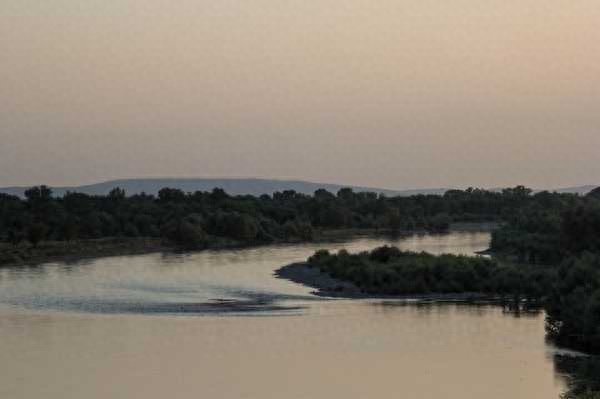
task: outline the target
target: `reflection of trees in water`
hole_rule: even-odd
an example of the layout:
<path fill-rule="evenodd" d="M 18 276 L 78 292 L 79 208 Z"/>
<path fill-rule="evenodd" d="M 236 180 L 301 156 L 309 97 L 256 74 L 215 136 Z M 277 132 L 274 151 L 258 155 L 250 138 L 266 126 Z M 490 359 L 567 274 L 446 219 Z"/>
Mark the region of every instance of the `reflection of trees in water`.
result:
<path fill-rule="evenodd" d="M 504 301 L 497 299 L 479 299 L 471 300 L 467 299 L 463 300 L 453 298 L 453 294 L 449 294 L 445 300 L 443 295 L 438 295 L 440 298 L 400 301 L 391 299 L 371 303 L 371 305 L 379 307 L 384 312 L 392 311 L 396 308 L 407 308 L 413 310 L 419 315 L 442 314 L 447 314 L 457 309 L 461 309 L 475 315 L 484 316 L 490 309 L 497 308 L 501 308 L 504 316 L 519 318 L 534 318 L 539 317 L 543 312 L 541 307 L 524 301 L 516 306 L 512 301 Z"/>
<path fill-rule="evenodd" d="M 539 317 L 542 312 L 542 308 L 540 304 L 536 301 L 520 301 L 503 300 L 498 303 L 502 306 L 503 312 L 506 315 L 510 315 L 517 318 L 524 317 Z"/>
<path fill-rule="evenodd" d="M 568 386 L 568 391 L 561 397 L 564 399 L 600 399 L 600 357 L 596 356 L 582 356 L 560 355 L 554 355 L 554 361 L 555 371 L 557 375 L 566 379 Z"/>

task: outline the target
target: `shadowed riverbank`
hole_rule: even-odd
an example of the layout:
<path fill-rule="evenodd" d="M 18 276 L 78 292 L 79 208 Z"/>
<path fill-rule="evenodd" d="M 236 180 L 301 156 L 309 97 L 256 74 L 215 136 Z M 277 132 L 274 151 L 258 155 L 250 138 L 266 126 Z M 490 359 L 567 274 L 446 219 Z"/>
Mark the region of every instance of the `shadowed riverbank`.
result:
<path fill-rule="evenodd" d="M 395 232 L 384 229 L 328 229 L 316 231 L 311 240 L 290 239 L 267 242 L 245 242 L 237 240 L 221 238 L 205 242 L 202 247 L 194 248 L 186 248 L 160 238 L 144 237 L 135 238 L 121 237 L 66 241 L 44 241 L 35 246 L 25 243 L 14 245 L 0 242 L 0 267 L 28 266 L 51 262 L 75 262 L 79 260 L 107 257 L 159 253 L 195 252 L 205 250 L 226 250 L 257 247 L 264 247 L 269 245 L 309 243 L 338 243 L 357 238 L 365 237 L 398 239 L 416 234 L 428 234 L 427 230 L 418 230 Z M 450 232 L 474 232 L 491 231 L 499 226 L 494 223 L 456 223 L 451 225 Z"/>

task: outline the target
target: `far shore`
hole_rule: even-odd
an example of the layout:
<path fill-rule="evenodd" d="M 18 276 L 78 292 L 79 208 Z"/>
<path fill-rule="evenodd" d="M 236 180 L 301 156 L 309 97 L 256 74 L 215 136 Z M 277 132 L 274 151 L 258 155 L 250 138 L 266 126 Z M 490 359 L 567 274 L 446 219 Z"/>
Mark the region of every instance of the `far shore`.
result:
<path fill-rule="evenodd" d="M 233 240 L 219 239 L 198 248 L 183 248 L 158 238 L 143 237 L 135 238 L 119 237 L 83 240 L 69 241 L 45 241 L 34 247 L 26 243 L 15 246 L 5 243 L 0 243 L 0 267 L 31 266 L 53 262 L 75 262 L 79 260 L 116 256 L 137 255 L 154 253 L 195 252 L 205 250 L 219 250 L 236 249 L 269 245 L 303 243 L 309 242 L 318 243 L 337 243 L 361 237 L 403 237 L 418 234 L 445 234 L 422 230 L 394 232 L 381 229 L 338 229 L 336 230 L 317 230 L 314 239 L 310 241 L 243 242 Z M 497 223 L 454 223 L 447 232 L 491 231 L 497 227 Z"/>

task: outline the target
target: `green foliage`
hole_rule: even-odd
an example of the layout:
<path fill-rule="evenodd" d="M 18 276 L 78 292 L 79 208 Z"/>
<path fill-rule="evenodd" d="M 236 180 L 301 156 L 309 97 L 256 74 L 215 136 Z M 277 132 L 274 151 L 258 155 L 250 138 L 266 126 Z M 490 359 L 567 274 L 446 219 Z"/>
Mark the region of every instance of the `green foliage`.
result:
<path fill-rule="evenodd" d="M 566 259 L 559 268 L 557 281 L 546 302 L 547 320 L 547 330 L 549 335 L 561 343 L 587 350 L 600 352 L 600 256 L 587 253 L 578 258 L 574 257 Z"/>
<path fill-rule="evenodd" d="M 37 222 L 28 226 L 26 231 L 26 235 L 29 242 L 35 247 L 37 246 L 39 242 L 43 240 L 47 234 L 48 228 L 44 223 Z"/>
<path fill-rule="evenodd" d="M 553 265 L 558 277 L 554 285 L 546 294 L 547 333 L 559 343 L 600 353 L 600 201 L 598 201 L 600 190 L 596 189 L 585 197 L 571 196 L 559 196 L 548 193 L 536 194 L 537 201 L 522 209 L 507 219 L 507 223 L 500 229 L 493 233 L 492 246 L 493 250 L 513 257 L 523 262 Z"/>
<path fill-rule="evenodd" d="M 492 249 L 496 252 L 507 254 L 522 262 L 548 264 L 558 264 L 563 259 L 568 256 L 581 254 L 586 251 L 600 252 L 600 205 L 597 201 L 575 196 L 540 193 L 533 197 L 538 200 L 506 218 L 506 223 L 502 228 L 495 231 L 492 238 Z"/>
<path fill-rule="evenodd" d="M 343 250 L 336 254 L 331 254 L 326 251 L 319 251 L 309 258 L 309 264 L 336 278 L 352 282 L 366 292 L 376 294 L 396 295 L 417 294 L 474 293 L 530 300 L 538 303 L 550 288 L 554 279 L 553 271 L 538 267 L 521 267 L 510 265 L 501 265 L 494 260 L 482 257 L 472 257 L 452 255 L 443 255 L 437 256 L 425 253 L 404 252 L 395 247 L 385 246 L 357 254 L 350 254 Z"/>
<path fill-rule="evenodd" d="M 188 218 L 183 220 L 173 220 L 163 226 L 163 236 L 173 242 L 190 249 L 197 248 L 202 248 L 206 245 L 207 239 L 207 235 L 202 228 L 198 221 L 192 218 Z"/>
<path fill-rule="evenodd" d="M 27 200 L 33 203 L 38 202 L 42 202 L 51 200 L 52 194 L 52 190 L 48 187 L 44 185 L 41 186 L 33 187 L 25 191 L 25 196 Z"/>
<path fill-rule="evenodd" d="M 568 391 L 561 396 L 562 399 L 600 399 L 600 358 L 593 356 L 584 356 L 554 355 L 554 362 L 557 372 L 563 375 L 569 376 L 568 381 Z"/>
<path fill-rule="evenodd" d="M 596 252 L 600 252 L 600 203 L 596 201 L 591 201 L 578 204 L 565 210 L 561 216 L 561 238 L 565 253 L 572 254 L 578 254 L 585 251 Z"/>
<path fill-rule="evenodd" d="M 597 187 L 587 194 L 587 197 L 590 198 L 598 200 L 600 200 L 600 187 Z"/>
<path fill-rule="evenodd" d="M 125 190 L 120 188 L 121 187 L 116 187 L 109 192 L 108 196 L 111 200 L 116 201 L 122 200 L 126 198 L 126 194 Z"/>
<path fill-rule="evenodd" d="M 288 220 L 283 226 L 285 238 L 287 240 L 292 240 L 297 239 L 303 241 L 309 241 L 313 239 L 314 235 L 314 231 L 312 225 L 309 223 L 301 221 L 296 221 Z"/>
<path fill-rule="evenodd" d="M 520 209 L 546 201 L 556 202 L 559 195 L 551 194 L 549 199 L 532 196 L 525 188 L 517 188 L 501 193 L 475 189 L 449 191 L 444 195 L 421 195 L 389 198 L 373 193 L 356 193 L 347 187 L 335 194 L 319 189 L 311 196 L 289 190 L 259 197 L 247 196 L 231 196 L 218 187 L 210 192 L 186 193 L 178 189 L 162 188 L 156 197 L 144 194 L 129 196 L 120 188 L 114 188 L 107 196 L 94 196 L 78 193 L 68 193 L 61 198 L 52 196 L 52 190 L 44 185 L 26 190 L 26 201 L 10 195 L 0 195 L 0 240 L 17 245 L 27 238 L 27 230 L 33 230 L 35 240 L 43 239 L 65 241 L 114 237 L 161 237 L 176 243 L 182 242 L 181 237 L 171 234 L 173 221 L 180 223 L 191 215 L 199 216 L 200 222 L 190 223 L 202 229 L 206 241 L 234 240 L 243 243 L 270 242 L 276 240 L 312 240 L 317 232 L 323 229 L 381 229 L 385 232 L 395 233 L 419 229 L 442 232 L 454 221 L 478 221 L 501 220 L 507 214 L 519 213 Z M 46 226 L 44 234 L 35 234 L 39 227 L 31 228 L 33 223 L 40 223 Z"/>

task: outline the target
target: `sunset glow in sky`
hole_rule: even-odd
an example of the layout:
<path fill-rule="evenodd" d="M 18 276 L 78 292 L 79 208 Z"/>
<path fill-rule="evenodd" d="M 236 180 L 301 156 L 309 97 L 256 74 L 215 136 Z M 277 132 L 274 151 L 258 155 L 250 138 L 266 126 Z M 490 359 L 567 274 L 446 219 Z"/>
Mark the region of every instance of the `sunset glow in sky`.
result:
<path fill-rule="evenodd" d="M 121 177 L 172 176 L 222 177 L 231 176 L 281 177 L 395 188 L 528 185 L 535 188 L 600 183 L 600 0 L 378 0 L 236 0 L 85 0 L 3 0 L 0 6 L 0 185 L 79 184 Z"/>

